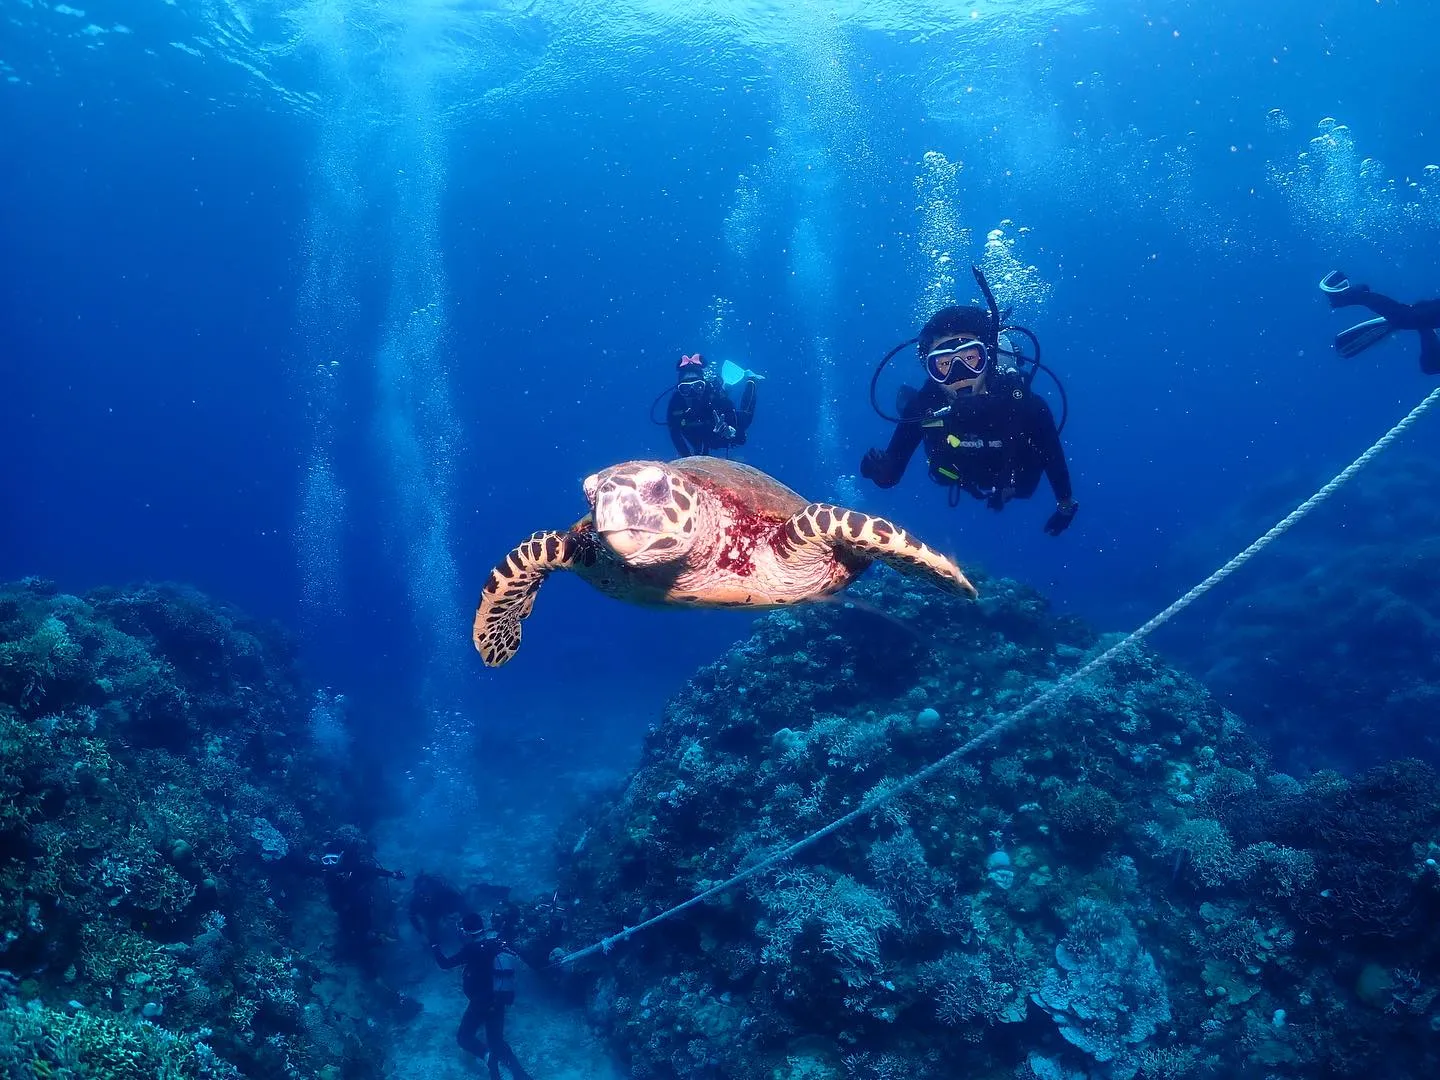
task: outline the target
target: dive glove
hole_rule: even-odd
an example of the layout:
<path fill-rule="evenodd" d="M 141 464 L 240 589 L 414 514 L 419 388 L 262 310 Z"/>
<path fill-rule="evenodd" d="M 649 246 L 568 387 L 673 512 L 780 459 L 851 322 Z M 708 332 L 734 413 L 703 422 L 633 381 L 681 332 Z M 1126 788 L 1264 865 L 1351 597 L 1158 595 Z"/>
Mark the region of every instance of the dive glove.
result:
<path fill-rule="evenodd" d="M 1060 504 L 1056 510 L 1047 521 L 1044 527 L 1045 533 L 1051 536 L 1057 536 L 1064 532 L 1070 525 L 1078 509 L 1078 503 L 1072 500 Z"/>

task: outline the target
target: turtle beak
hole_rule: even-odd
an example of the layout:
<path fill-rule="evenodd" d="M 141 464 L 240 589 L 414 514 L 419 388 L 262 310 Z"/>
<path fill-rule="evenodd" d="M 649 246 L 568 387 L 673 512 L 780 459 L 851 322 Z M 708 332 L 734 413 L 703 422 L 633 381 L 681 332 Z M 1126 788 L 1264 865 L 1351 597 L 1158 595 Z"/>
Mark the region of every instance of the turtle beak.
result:
<path fill-rule="evenodd" d="M 656 534 L 664 531 L 664 517 L 658 509 L 645 504 L 633 488 L 606 484 L 598 489 L 592 500 L 595 530 L 623 557 L 644 545 Z"/>
<path fill-rule="evenodd" d="M 628 560 L 648 549 L 655 538 L 655 534 L 649 531 L 627 528 L 602 532 L 602 536 L 609 547 L 623 560 Z"/>

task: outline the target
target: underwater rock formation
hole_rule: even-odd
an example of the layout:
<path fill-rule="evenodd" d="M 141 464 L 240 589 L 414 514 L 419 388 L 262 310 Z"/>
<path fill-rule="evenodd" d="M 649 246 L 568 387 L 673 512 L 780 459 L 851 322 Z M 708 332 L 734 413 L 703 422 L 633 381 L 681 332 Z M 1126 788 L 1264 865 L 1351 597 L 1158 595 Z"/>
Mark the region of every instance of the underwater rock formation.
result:
<path fill-rule="evenodd" d="M 99 589 L 82 598 L 61 594 L 45 582 L 28 580 L 0 591 L 0 1075 L 114 1078 L 273 1076 L 308 1078 L 369 1075 L 382 1057 L 367 1026 L 338 1011 L 310 924 L 297 927 L 295 915 L 319 890 L 281 872 L 286 854 L 314 850 L 346 807 L 330 770 L 313 767 L 318 748 L 305 736 L 311 702 L 285 637 L 183 588 Z"/>
<path fill-rule="evenodd" d="M 780 865 L 576 964 L 569 978 L 639 1080 L 703 1076 L 747 1080 L 1106 1077 L 1436 1075 L 1440 1057 L 1430 1032 L 1440 1025 L 1440 779 L 1420 762 L 1391 762 L 1351 780 L 1326 772 L 1303 782 L 1277 772 L 1241 722 L 1198 683 L 1145 652 L 1129 651 L 1032 720 Z M 607 939 L 739 872 L 890 788 L 1033 697 L 1107 643 L 1074 619 L 1053 617 L 1040 596 L 1007 580 L 982 581 L 979 603 L 952 602 L 892 575 L 877 575 L 854 592 L 859 603 L 774 612 L 670 702 L 625 787 L 591 805 L 559 838 L 560 881 L 571 900 L 567 950 Z"/>
<path fill-rule="evenodd" d="M 1356 768 L 1399 756 L 1416 756 L 1440 766 L 1440 586 L 1440 465 L 1426 458 L 1387 457 L 1351 482 L 1252 567 L 1230 579 L 1221 593 L 1163 635 L 1160 644 L 1260 732 L 1286 770 L 1308 772 L 1317 767 Z M 1314 481 L 1292 478 L 1256 493 L 1225 521 L 1191 535 L 1178 557 L 1187 577 L 1201 577 L 1232 551 L 1242 548 L 1308 495 Z"/>

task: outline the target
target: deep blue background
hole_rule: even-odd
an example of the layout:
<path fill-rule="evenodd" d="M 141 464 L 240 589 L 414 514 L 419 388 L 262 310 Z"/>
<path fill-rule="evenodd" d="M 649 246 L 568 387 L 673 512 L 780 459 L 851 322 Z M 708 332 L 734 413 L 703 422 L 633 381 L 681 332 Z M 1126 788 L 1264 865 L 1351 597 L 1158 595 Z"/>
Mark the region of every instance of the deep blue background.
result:
<path fill-rule="evenodd" d="M 835 304 L 820 311 L 796 288 L 788 247 L 810 180 L 787 170 L 787 147 L 830 129 L 836 102 L 816 95 L 797 114 L 793 52 L 685 26 L 607 47 L 604 25 L 568 47 L 567 78 L 459 112 L 448 122 L 441 235 L 448 286 L 448 365 L 463 442 L 450 517 L 463 580 L 453 630 L 464 645 L 473 594 L 493 561 L 532 529 L 566 525 L 582 512 L 579 479 L 613 460 L 670 452 L 644 410 L 709 326 L 716 294 L 733 301 L 732 349 L 769 376 L 746 457 L 804 493 L 835 494 L 814 452 L 819 379 L 808 328 L 823 325 L 835 351 L 846 469 L 889 434 L 864 400 L 872 366 L 892 344 L 912 335 L 919 276 L 915 182 L 927 149 L 961 162 L 959 212 L 977 258 L 986 232 L 1005 218 L 1031 230 L 1017 250 L 1055 289 L 1044 311 L 1023 311 L 1069 388 L 1072 420 L 1065 434 L 1082 514 L 1061 540 L 1042 535 L 1049 494 L 996 516 L 970 504 L 951 511 L 917 465 L 899 488 L 863 498 L 961 558 L 1025 580 L 1109 629 L 1136 625 L 1190 584 L 1196 557 L 1222 563 L 1230 551 L 1173 553 L 1272 477 L 1299 469 L 1322 483 L 1427 391 L 1405 343 L 1342 366 L 1328 344 L 1342 322 L 1319 303 L 1314 282 L 1333 264 L 1406 298 L 1440 292 L 1440 212 L 1433 197 L 1409 224 L 1339 240 L 1289 204 L 1268 170 L 1292 170 L 1322 116 L 1337 116 L 1401 184 L 1440 156 L 1432 126 L 1439 16 L 1418 3 L 1286 3 L 1265 5 L 1099 4 L 1089 14 L 907 34 L 846 26 L 843 64 L 869 161 L 835 169 L 820 231 Z M 99 39 L 77 33 L 88 20 L 28 10 L 0 33 L 0 56 L 17 74 L 0 89 L 0 131 L 11 152 L 0 175 L 0 237 L 8 266 L 0 288 L 1 576 L 46 575 L 70 590 L 141 579 L 185 580 L 258 614 L 300 626 L 295 521 L 309 445 L 297 303 L 323 111 L 341 107 L 334 76 L 296 49 L 269 74 L 322 104 L 304 112 L 214 53 L 195 58 L 166 44 L 208 35 L 202 22 L 174 9 Z M 629 610 L 561 577 L 547 584 L 518 659 L 498 673 L 475 668 L 462 693 L 480 723 L 634 733 L 669 689 L 746 627 L 745 616 Z M 337 427 L 338 472 L 350 495 L 345 551 L 346 613 L 307 641 L 308 663 L 385 732 L 418 731 L 420 654 L 393 532 L 384 445 L 375 439 L 373 374 L 362 364 L 347 366 Z M 384 226 L 393 177 L 381 158 L 360 168 L 369 206 L 351 244 L 360 320 L 347 330 L 357 355 L 374 356 L 395 240 Z M 762 177 L 753 257 L 742 264 L 723 235 L 741 173 Z M 936 116 L 936 82 L 975 88 Z M 1178 186 L 1164 157 L 1184 148 L 1189 181 Z M 1440 438 L 1428 425 L 1412 445 L 1432 450 Z M 1279 131 L 1265 117 L 1278 107 L 1294 124 Z"/>

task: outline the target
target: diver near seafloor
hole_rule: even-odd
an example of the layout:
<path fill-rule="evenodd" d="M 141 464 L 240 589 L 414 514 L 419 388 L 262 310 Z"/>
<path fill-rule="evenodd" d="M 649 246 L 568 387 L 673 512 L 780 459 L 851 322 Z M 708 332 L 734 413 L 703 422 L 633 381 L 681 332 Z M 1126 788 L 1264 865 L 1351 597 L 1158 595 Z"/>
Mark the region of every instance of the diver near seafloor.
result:
<path fill-rule="evenodd" d="M 368 971 L 372 966 L 371 950 L 384 939 L 373 926 L 374 898 L 373 884 L 378 879 L 404 880 L 404 871 L 384 869 L 364 847 L 353 842 L 338 841 L 327 845 L 314 865 L 322 878 L 328 900 L 338 919 L 338 953 L 342 958 L 360 963 Z"/>
<path fill-rule="evenodd" d="M 1376 316 L 1350 327 L 1336 335 L 1335 345 L 1342 358 L 1352 358 L 1397 331 L 1417 331 L 1420 343 L 1419 360 L 1421 371 L 1428 375 L 1440 374 L 1440 339 L 1435 332 L 1440 326 L 1440 298 L 1407 304 L 1373 291 L 1367 284 L 1352 285 L 1344 272 L 1330 271 L 1320 282 L 1320 288 L 1326 294 L 1332 309 L 1359 306 L 1371 311 Z"/>
<path fill-rule="evenodd" d="M 1067 416 L 1064 410 L 1058 426 L 1047 402 L 1031 388 L 1036 373 L 1042 369 L 1055 378 L 1040 362 L 1039 340 L 1026 328 L 1008 324 L 979 268 L 972 269 L 989 306 L 951 306 L 934 313 L 916 337 L 897 346 L 878 365 L 871 382 L 871 403 L 877 414 L 897 425 L 886 450 L 869 449 L 860 464 L 860 474 L 884 489 L 899 483 L 915 450 L 924 443 L 931 479 L 948 488 L 952 507 L 964 491 L 998 512 L 1011 500 L 1031 497 L 1042 474 L 1047 476 L 1058 505 L 1043 527 L 1047 535 L 1058 536 L 1070 526 L 1078 510 L 1060 437 Z M 897 397 L 896 416 L 886 415 L 875 400 L 876 385 L 885 367 L 904 347 L 915 343 L 927 377 L 921 389 L 904 386 Z M 1011 336 L 1026 336 L 1035 349 L 1033 358 L 1012 346 Z"/>
<path fill-rule="evenodd" d="M 456 1033 L 456 1041 L 461 1048 L 485 1060 L 491 1080 L 499 1080 L 501 1063 L 505 1063 L 517 1080 L 528 1080 L 528 1076 L 504 1037 L 505 1009 L 515 1001 L 515 953 L 503 935 L 503 919 L 494 915 L 488 930 L 484 918 L 476 912 L 468 912 L 462 918 L 459 926 L 462 942 L 460 951 L 448 957 L 439 944 L 431 944 L 431 952 L 438 965 L 446 970 L 463 965 L 462 988 L 468 1003 Z M 483 1027 L 484 1041 L 479 1037 Z"/>
<path fill-rule="evenodd" d="M 683 355 L 676 365 L 676 382 L 669 395 L 664 423 L 677 453 L 680 457 L 708 454 L 744 445 L 756 412 L 758 374 L 727 362 L 725 369 L 734 371 L 734 383 L 742 387 L 738 407 L 728 393 L 731 380 L 722 372 L 712 372 L 701 353 Z"/>
<path fill-rule="evenodd" d="M 357 830 L 345 827 L 317 853 L 299 861 L 299 873 L 321 877 L 329 904 L 337 918 L 336 959 L 354 965 L 365 977 L 376 1001 L 400 1020 L 410 1020 L 422 1010 L 421 1004 L 411 996 L 394 988 L 381 975 L 380 946 L 395 939 L 375 926 L 376 882 L 380 880 L 405 880 L 404 871 L 385 869 L 376 861 L 369 844 Z"/>

